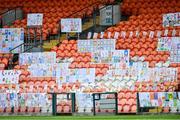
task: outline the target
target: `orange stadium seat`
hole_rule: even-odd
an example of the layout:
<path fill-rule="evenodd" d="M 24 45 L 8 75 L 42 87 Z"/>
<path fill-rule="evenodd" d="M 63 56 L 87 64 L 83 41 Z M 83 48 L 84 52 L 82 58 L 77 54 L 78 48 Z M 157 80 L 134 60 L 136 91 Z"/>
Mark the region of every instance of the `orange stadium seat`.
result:
<path fill-rule="evenodd" d="M 130 49 L 130 58 L 137 56 L 139 57 L 143 56 L 145 58 L 144 62 L 149 62 L 149 67 L 153 68 L 156 64 L 161 62 L 164 63 L 169 59 L 171 53 L 167 52 L 157 51 L 158 36 L 159 32 L 162 32 L 161 36 L 173 37 L 173 30 L 176 30 L 175 36 L 178 37 L 180 36 L 180 27 L 170 27 L 164 28 L 162 25 L 162 18 L 163 14 L 168 13 L 179 12 L 180 10 L 179 6 L 180 2 L 177 0 L 166 1 L 162 0 L 123 0 L 121 7 L 123 14 L 131 17 L 126 21 L 120 21 L 116 26 L 112 26 L 106 29 L 104 34 L 104 38 L 108 38 L 108 32 L 112 32 L 110 38 L 114 37 L 115 32 L 126 32 L 125 36 L 120 35 L 116 41 L 116 50 L 126 49 Z M 43 13 L 44 17 L 42 29 L 43 35 L 43 40 L 47 39 L 49 32 L 54 35 L 58 34 L 59 30 L 59 22 L 61 18 L 72 17 L 80 17 L 80 18 L 92 16 L 93 11 L 93 7 L 89 5 L 93 5 L 98 7 L 107 3 L 113 3 L 115 0 L 70 0 L 60 1 L 56 0 L 37 1 L 21 0 L 17 2 L 16 0 L 7 0 L 3 3 L 5 8 L 22 6 L 25 16 L 29 13 Z M 137 105 L 136 101 L 137 97 L 137 92 L 154 92 L 175 91 L 180 83 L 180 72 L 178 72 L 178 81 L 170 82 L 158 82 L 156 86 L 151 80 L 146 82 L 136 82 L 133 90 L 123 89 L 118 92 L 118 113 L 127 113 L 131 112 L 135 113 L 137 110 Z M 56 82 L 55 78 L 49 77 L 30 77 L 30 73 L 28 70 L 28 66 L 22 66 L 18 65 L 13 68 L 21 71 L 19 87 L 20 93 L 29 93 L 58 92 L 69 92 L 73 87 L 79 88 L 81 84 L 77 82 L 73 84 L 62 84 L 62 88 L 59 88 Z M 64 40 L 57 46 L 55 46 L 50 50 L 57 53 L 57 58 L 61 59 L 68 58 L 73 58 L 73 60 L 69 67 L 69 68 L 73 69 L 80 68 L 95 68 L 96 76 L 100 77 L 105 75 L 109 69 L 109 64 L 91 64 L 91 53 L 82 53 L 78 52 L 77 47 L 77 40 Z M 4 70 L 8 65 L 13 56 L 12 54 L 0 54 L 0 70 Z M 20 113 L 33 112 L 38 113 L 42 111 L 42 108 L 38 107 L 22 107 L 16 108 L 15 106 L 14 113 L 22 112 Z M 71 112 L 71 102 L 65 102 L 63 103 L 59 103 L 57 107 L 57 112 L 61 113 L 62 112 L 67 113 Z M 2 26 L 5 28 L 12 27 L 21 27 L 26 28 L 27 20 L 26 17 L 22 20 L 18 20 L 14 21 L 13 25 L 9 26 Z M 9 107 L 5 109 L 0 108 L 0 113 L 4 112 L 11 113 L 11 108 Z M 103 92 L 104 88 L 98 88 L 88 91 L 95 92 Z M 180 64 L 170 64 L 169 68 L 170 67 L 176 68 L 180 69 Z M 96 109 L 96 111 L 101 112 L 115 112 L 112 110 L 104 110 Z M 169 113 L 170 109 L 169 107 L 164 107 L 163 110 L 164 113 Z M 9 87 L 1 84 L 0 89 L 6 89 Z M 71 15 L 73 12 L 82 10 L 76 14 Z M 150 38 L 151 32 L 154 32 L 154 36 Z M 108 96 L 109 100 L 115 97 L 113 96 Z M 29 33 L 33 34 L 32 29 Z M 137 30 L 139 32 L 137 36 L 136 34 Z M 0 0 L 0 6 L 2 3 Z M 166 30 L 169 32 L 166 34 Z M 27 31 L 24 32 L 27 34 Z M 40 31 L 37 32 L 40 34 Z"/>

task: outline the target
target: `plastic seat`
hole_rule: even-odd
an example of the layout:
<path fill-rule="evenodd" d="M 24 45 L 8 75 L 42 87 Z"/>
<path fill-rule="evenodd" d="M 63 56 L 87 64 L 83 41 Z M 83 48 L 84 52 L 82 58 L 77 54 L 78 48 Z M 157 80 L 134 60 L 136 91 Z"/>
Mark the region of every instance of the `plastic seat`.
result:
<path fill-rule="evenodd" d="M 7 107 L 6 109 L 5 107 L 5 112 L 8 113 L 12 113 L 12 108 L 11 107 Z"/>
<path fill-rule="evenodd" d="M 28 110 L 27 109 L 26 107 L 20 107 L 20 113 L 24 113 Z"/>
<path fill-rule="evenodd" d="M 14 107 L 14 113 L 18 113 L 20 108 L 18 107 Z"/>
<path fill-rule="evenodd" d="M 64 109 L 64 113 L 68 113 L 72 110 L 70 110 L 70 106 L 64 106 L 63 111 Z"/>
<path fill-rule="evenodd" d="M 27 112 L 31 112 L 30 113 L 34 112 L 34 107 L 28 107 L 27 110 Z"/>
<path fill-rule="evenodd" d="M 34 110 L 35 113 L 39 113 L 41 109 L 40 107 L 35 107 Z"/>
<path fill-rule="evenodd" d="M 0 113 L 3 113 L 4 112 L 4 108 L 0 108 Z"/>
<path fill-rule="evenodd" d="M 129 99 L 128 99 L 126 103 L 127 104 L 131 106 L 134 104 L 136 104 L 136 99 L 131 99 L 133 98 Z"/>
<path fill-rule="evenodd" d="M 128 99 L 123 99 L 125 98 L 122 99 L 118 102 L 121 102 L 117 104 L 125 105 L 127 100 Z"/>
<path fill-rule="evenodd" d="M 63 111 L 63 106 L 57 106 L 57 113 L 62 113 Z"/>
<path fill-rule="evenodd" d="M 168 107 L 164 107 L 163 109 L 163 113 L 169 113 L 170 112 L 170 108 Z"/>
<path fill-rule="evenodd" d="M 128 105 L 124 105 L 123 108 L 123 112 L 125 113 L 129 113 L 130 109 L 130 106 Z"/>
<path fill-rule="evenodd" d="M 121 93 L 118 93 L 118 99 L 122 99 L 124 97 L 124 93 L 123 92 L 119 92 Z"/>
<path fill-rule="evenodd" d="M 132 105 L 131 107 L 131 111 L 132 113 L 136 113 L 137 111 L 137 105 Z"/>

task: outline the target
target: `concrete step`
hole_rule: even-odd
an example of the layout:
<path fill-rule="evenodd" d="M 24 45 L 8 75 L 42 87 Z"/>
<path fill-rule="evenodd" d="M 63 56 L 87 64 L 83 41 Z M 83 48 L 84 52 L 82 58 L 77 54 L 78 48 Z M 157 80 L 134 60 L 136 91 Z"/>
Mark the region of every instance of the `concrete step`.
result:
<path fill-rule="evenodd" d="M 52 47 L 57 45 L 60 41 L 58 40 L 52 40 L 49 42 L 45 42 L 43 46 L 44 51 L 50 51 Z"/>

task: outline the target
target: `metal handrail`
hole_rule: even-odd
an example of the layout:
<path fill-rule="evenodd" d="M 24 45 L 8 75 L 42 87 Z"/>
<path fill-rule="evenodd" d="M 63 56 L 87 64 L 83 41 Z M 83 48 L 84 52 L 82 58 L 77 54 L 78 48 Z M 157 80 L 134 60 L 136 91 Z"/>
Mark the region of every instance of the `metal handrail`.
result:
<path fill-rule="evenodd" d="M 101 1 L 96 1 L 98 2 L 95 2 L 90 5 L 85 7 L 80 10 L 76 11 L 73 13 L 65 17 L 69 17 L 78 13 L 81 12 L 81 11 L 86 9 L 90 7 L 94 7 L 92 8 L 95 9 L 99 6 L 95 5 L 98 3 L 101 3 Z M 23 43 L 19 45 L 10 50 L 11 54 L 12 52 L 12 51 L 26 44 L 27 43 Z M 60 26 L 58 32 L 60 33 Z M 16 7 L 15 9 L 19 8 L 20 7 Z M 37 44 L 35 45 L 32 47 L 37 46 Z M 47 36 L 50 36 L 50 32 L 49 35 Z M 12 10 L 14 9 L 9 9 Z M 106 5 L 105 4 L 105 6 L 106 6 Z M 6 12 L 5 11 L 5 13 L 6 13 Z M 60 21 L 59 22 L 60 24 Z"/>
<path fill-rule="evenodd" d="M 71 16 L 76 14 L 82 11 L 83 10 L 93 6 L 93 7 L 98 3 L 100 3 L 100 1 L 93 3 L 90 5 L 81 9 L 81 10 L 76 11 L 73 13 L 63 18 L 66 18 L 71 17 Z M 97 6 L 96 5 L 96 7 L 97 7 Z M 60 21 L 59 22 L 60 24 Z"/>
<path fill-rule="evenodd" d="M 44 44 L 39 42 L 35 44 L 33 43 L 23 43 L 17 46 L 10 50 L 10 52 L 11 54 L 14 49 L 15 51 L 15 49 L 20 47 L 24 45 L 30 44 L 33 45 L 29 48 L 23 51 L 23 52 L 21 53 L 26 52 L 37 46 Z"/>
<path fill-rule="evenodd" d="M 73 13 L 63 18 L 67 18 L 72 16 L 90 7 L 93 7 L 93 13 L 96 12 L 97 12 L 96 9 L 97 11 L 97 7 L 99 12 L 99 10 L 100 10 L 104 8 L 108 5 L 112 5 L 116 4 L 116 0 L 114 3 L 109 4 L 105 3 L 107 4 L 104 4 L 104 6 L 100 8 L 99 9 L 97 5 L 95 4 L 100 3 L 101 3 L 101 1 L 96 1 L 98 2 L 95 2 L 90 5 L 85 7 L 80 10 L 76 11 Z M 58 31 L 59 31 L 58 35 L 61 34 L 60 30 L 61 32 L 60 28 L 61 29 L 60 25 Z M 60 23 L 61 19 L 60 19 L 58 23 Z M 50 35 L 50 34 L 49 33 L 49 35 Z"/>
<path fill-rule="evenodd" d="M 10 50 L 10 53 L 12 53 L 12 51 L 21 46 L 25 44 L 26 43 L 23 43 L 19 45 Z"/>
<path fill-rule="evenodd" d="M 66 16 L 62 18 L 66 18 L 71 17 L 71 16 L 76 14 L 82 11 L 83 10 L 93 6 L 97 4 L 95 3 L 100 3 L 100 1 L 93 3 L 90 5 L 81 9 L 81 10 L 76 11 L 73 13 L 67 16 Z M 61 28 L 59 24 L 58 30 L 58 37 L 60 37 L 61 33 L 60 35 L 61 31 L 60 28 L 61 30 Z M 50 36 L 51 31 L 48 31 L 48 36 Z M 58 21 L 58 24 L 60 23 L 61 19 Z M 50 42 L 50 38 L 48 41 Z"/>
<path fill-rule="evenodd" d="M 80 10 L 76 11 L 73 13 L 63 18 L 67 18 L 72 16 L 90 7 L 93 7 L 93 12 L 99 7 L 95 4 L 100 3 L 102 2 L 100 1 L 96 1 L 98 2 L 95 2 L 90 5 L 85 7 Z M 59 23 L 58 32 L 59 32 L 58 35 L 59 37 L 61 34 L 61 29 L 60 31 L 61 28 Z M 60 23 L 61 19 L 57 22 Z M 104 7 L 107 5 L 106 3 Z M 50 34 L 47 35 L 50 36 Z M 108 3 L 108 5 L 109 5 L 109 4 Z"/>
<path fill-rule="evenodd" d="M 36 44 L 28 48 L 23 51 L 22 52 L 22 53 L 27 52 L 32 49 L 36 46 L 42 45 L 42 43 L 36 43 Z M 10 64 L 9 67 L 11 70 L 13 67 L 13 59 L 18 59 L 18 56 L 14 56 L 14 57 L 10 59 L 9 64 Z M 14 48 L 12 49 L 15 49 L 25 44 L 26 44 L 28 43 L 25 43 L 21 44 Z M 14 50 L 10 50 L 12 54 L 12 52 Z"/>

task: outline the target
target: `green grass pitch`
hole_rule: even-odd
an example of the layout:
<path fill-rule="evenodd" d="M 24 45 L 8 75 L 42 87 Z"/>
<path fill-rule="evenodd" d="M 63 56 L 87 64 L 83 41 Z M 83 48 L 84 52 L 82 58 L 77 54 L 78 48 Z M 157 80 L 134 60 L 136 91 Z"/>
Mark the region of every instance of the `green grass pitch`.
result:
<path fill-rule="evenodd" d="M 110 116 L 0 116 L 0 120 L 180 120 L 180 114 L 178 115 L 126 115 Z"/>

